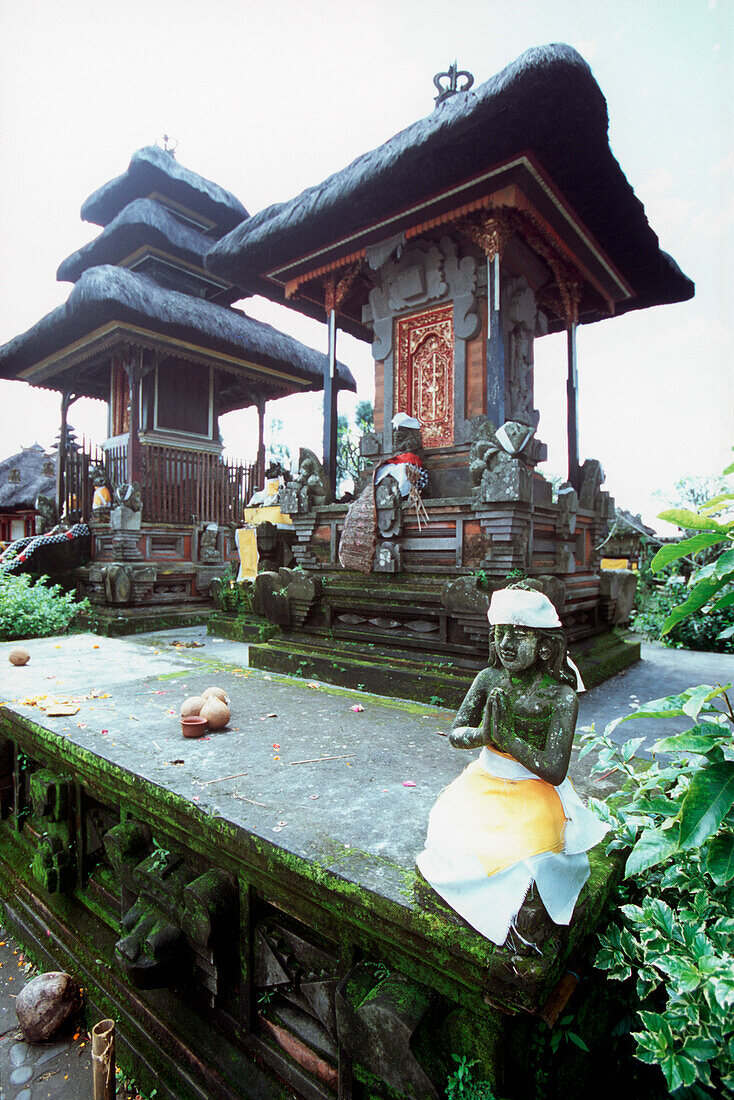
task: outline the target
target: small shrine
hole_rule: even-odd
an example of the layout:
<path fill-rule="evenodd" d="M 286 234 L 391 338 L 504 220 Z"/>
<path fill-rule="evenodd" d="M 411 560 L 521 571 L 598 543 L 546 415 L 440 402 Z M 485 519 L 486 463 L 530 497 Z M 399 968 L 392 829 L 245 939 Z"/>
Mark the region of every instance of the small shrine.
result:
<path fill-rule="evenodd" d="M 265 471 L 263 428 L 266 401 L 322 387 L 325 356 L 231 306 L 240 290 L 205 269 L 204 256 L 213 243 L 249 215 L 233 194 L 179 164 L 171 150 L 150 145 L 135 152 L 125 173 L 95 191 L 82 206 L 82 218 L 102 227 L 99 236 L 62 262 L 56 277 L 74 284 L 67 302 L 0 349 L 0 375 L 61 392 L 61 421 L 55 491 L 56 522 L 78 525 L 80 555 L 91 533 L 91 560 L 77 569 L 78 589 L 100 608 L 194 609 L 208 605 L 211 582 L 236 555 L 235 536 L 250 497 L 262 484 Z M 222 413 L 254 406 L 258 412 L 257 461 L 248 467 L 224 461 L 218 421 Z M 106 401 L 108 406 L 108 432 L 100 453 L 69 447 L 68 409 L 81 395 Z M 355 389 L 351 373 L 339 364 L 336 369 L 340 387 Z"/>
<path fill-rule="evenodd" d="M 281 574 L 261 583 L 267 612 L 273 588 L 280 592 L 276 622 L 317 646 L 325 638 L 426 658 L 474 661 L 487 651 L 486 609 L 490 594 L 513 572 L 542 579 L 572 644 L 604 635 L 630 618 L 630 587 L 600 571 L 601 547 L 615 513 L 599 460 L 578 455 L 577 401 L 577 326 L 609 320 L 626 312 L 691 298 L 695 287 L 663 250 L 609 146 L 607 104 L 586 62 L 568 45 L 532 49 L 480 87 L 454 67 L 435 79 L 439 92 L 433 112 L 295 199 L 258 212 L 217 242 L 206 257 L 211 274 L 329 322 L 331 362 L 336 360 L 337 328 L 370 342 L 375 363 L 375 430 L 361 439 L 365 468 L 352 509 L 334 503 L 336 388 L 325 382 L 324 471 L 331 493 L 312 500 L 286 486 L 282 500 L 297 533 L 295 555 L 311 582 Z M 534 341 L 556 331 L 567 333 L 568 478 L 557 492 L 536 467 L 546 457 L 534 395 Z M 615 669 L 639 654 L 633 645 L 615 657 Z"/>

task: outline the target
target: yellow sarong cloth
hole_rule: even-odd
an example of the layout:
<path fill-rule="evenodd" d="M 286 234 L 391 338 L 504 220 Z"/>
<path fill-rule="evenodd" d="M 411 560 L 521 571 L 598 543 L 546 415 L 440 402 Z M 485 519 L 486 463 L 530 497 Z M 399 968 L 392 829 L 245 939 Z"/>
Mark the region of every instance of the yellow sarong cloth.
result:
<path fill-rule="evenodd" d="M 547 852 L 559 853 L 564 849 L 563 833 L 566 821 L 561 801 L 555 787 L 539 779 L 511 781 L 490 775 L 478 760 L 474 760 L 442 793 L 431 811 L 431 835 L 450 838 L 450 846 L 470 852 L 479 860 L 489 877 L 520 861 Z"/>

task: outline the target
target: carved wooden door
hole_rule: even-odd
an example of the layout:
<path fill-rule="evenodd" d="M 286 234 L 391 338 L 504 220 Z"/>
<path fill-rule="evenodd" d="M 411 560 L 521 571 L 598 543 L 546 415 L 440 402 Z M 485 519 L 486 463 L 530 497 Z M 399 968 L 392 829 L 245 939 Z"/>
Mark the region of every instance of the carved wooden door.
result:
<path fill-rule="evenodd" d="M 397 323 L 397 359 L 395 377 L 395 412 L 405 412 L 417 418 L 421 425 L 424 447 L 435 447 L 454 444 L 454 367 L 453 306 L 448 306 L 401 319 Z"/>

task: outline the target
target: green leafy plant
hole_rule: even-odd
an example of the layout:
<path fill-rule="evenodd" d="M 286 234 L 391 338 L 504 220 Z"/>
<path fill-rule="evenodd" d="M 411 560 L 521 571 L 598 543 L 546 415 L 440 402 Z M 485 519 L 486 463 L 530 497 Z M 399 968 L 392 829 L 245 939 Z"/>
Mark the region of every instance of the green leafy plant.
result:
<path fill-rule="evenodd" d="M 446 704 L 445 699 L 438 695 L 432 695 L 429 700 L 429 704 L 433 706 L 445 706 Z"/>
<path fill-rule="evenodd" d="M 469 1061 L 466 1056 L 459 1056 L 452 1053 L 452 1058 L 457 1064 L 456 1069 L 448 1076 L 445 1093 L 446 1100 L 495 1100 L 495 1095 L 490 1083 L 486 1081 L 475 1081 L 472 1072 L 472 1067 L 476 1064 L 476 1060 Z"/>
<path fill-rule="evenodd" d="M 35 582 L 26 574 L 14 575 L 0 573 L 0 640 L 10 640 L 48 636 L 66 632 L 79 613 L 90 611 L 87 600 L 77 602 L 73 593 L 63 592 L 60 585 L 50 585 L 48 577 L 41 577 Z"/>
<path fill-rule="evenodd" d="M 654 573 L 677 561 L 716 547 L 721 551 L 715 559 L 700 567 L 692 574 L 688 583 L 689 595 L 679 604 L 673 608 L 663 624 L 662 635 L 667 634 L 678 624 L 705 606 L 711 613 L 734 608 L 734 491 L 726 490 L 717 494 L 697 507 L 695 511 L 689 508 L 675 508 L 660 513 L 659 517 L 693 534 L 674 544 L 663 546 L 657 553 L 650 564 Z M 734 637 L 734 623 L 725 627 L 719 637 L 726 640 Z M 725 476 L 734 473 L 734 461 L 722 472 Z"/>
<path fill-rule="evenodd" d="M 627 982 L 637 1030 L 633 1031 L 637 1059 L 660 1068 L 670 1092 L 693 1087 L 697 1097 L 734 1097 L 734 767 L 731 750 L 734 715 L 726 687 L 703 685 L 645 704 L 632 714 L 611 723 L 600 737 L 593 730 L 583 737 L 582 755 L 595 747 L 598 754 L 591 774 L 617 769 L 626 780 L 623 790 L 605 803 L 591 801 L 596 811 L 614 830 L 609 850 L 628 849 L 619 907 L 607 928 L 602 931 L 595 965 L 615 980 Z M 619 722 L 643 718 L 688 717 L 694 724 L 690 730 L 663 738 L 654 744 L 655 759 L 649 763 L 635 759 L 644 737 L 617 744 L 611 737 Z"/>

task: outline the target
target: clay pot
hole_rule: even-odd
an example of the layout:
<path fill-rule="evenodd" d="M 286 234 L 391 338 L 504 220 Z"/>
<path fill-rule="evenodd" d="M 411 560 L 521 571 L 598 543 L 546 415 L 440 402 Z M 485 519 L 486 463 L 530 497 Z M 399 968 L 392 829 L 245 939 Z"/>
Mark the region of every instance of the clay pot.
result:
<path fill-rule="evenodd" d="M 191 716 L 182 717 L 181 722 L 182 733 L 185 738 L 197 738 L 203 735 L 207 731 L 208 727 L 207 719 L 199 715 L 189 715 Z"/>
<path fill-rule="evenodd" d="M 224 689 L 214 686 L 206 689 L 202 692 L 203 698 L 215 697 L 225 704 L 229 705 L 229 698 Z"/>
<path fill-rule="evenodd" d="M 81 999 L 79 985 L 69 973 L 51 971 L 37 976 L 26 985 L 18 995 L 15 1004 L 18 1020 L 25 1039 L 30 1042 L 43 1042 L 51 1038 L 81 1006 Z"/>
<path fill-rule="evenodd" d="M 193 696 L 185 699 L 180 708 L 180 714 L 182 718 L 193 716 L 198 716 L 205 702 L 204 696 Z"/>
<path fill-rule="evenodd" d="M 211 729 L 217 730 L 226 726 L 230 719 L 231 715 L 229 708 L 226 703 L 215 696 L 209 696 L 201 710 L 201 716 L 206 719 Z"/>
<path fill-rule="evenodd" d="M 15 647 L 8 653 L 8 658 L 11 664 L 15 666 L 23 666 L 27 664 L 30 659 L 30 653 L 22 647 Z"/>

